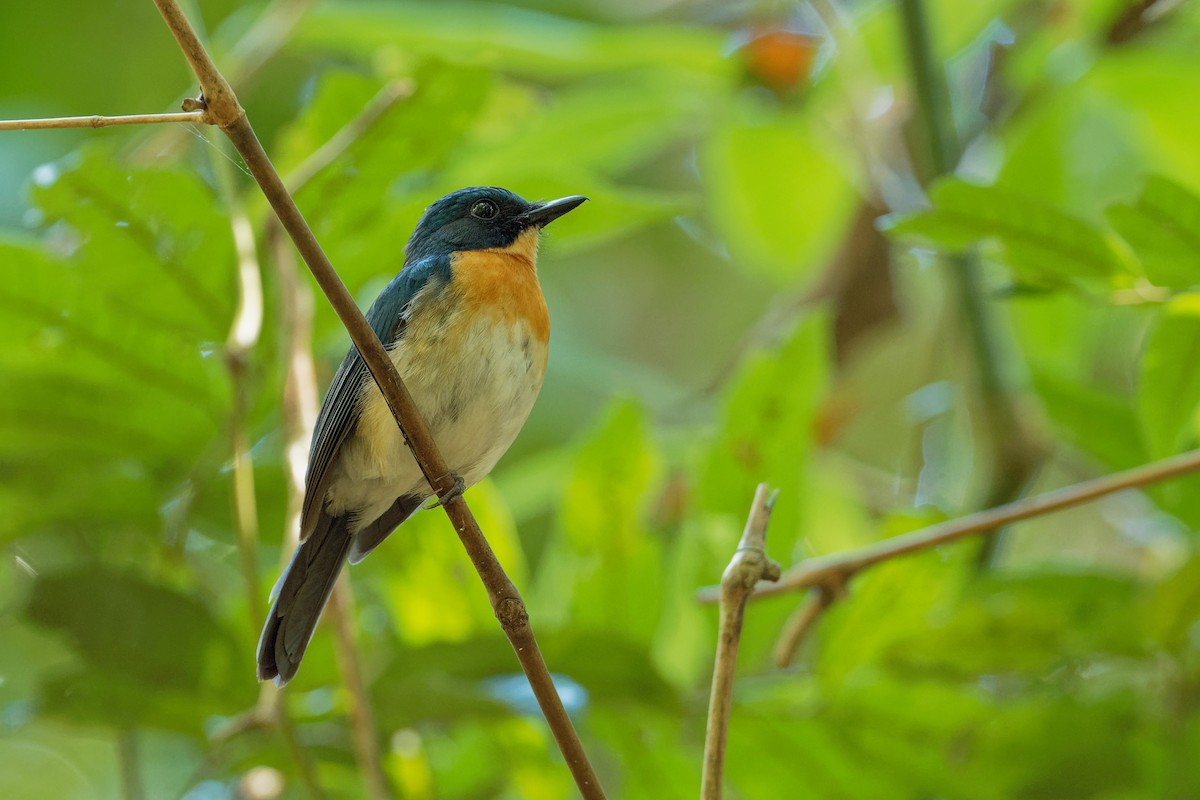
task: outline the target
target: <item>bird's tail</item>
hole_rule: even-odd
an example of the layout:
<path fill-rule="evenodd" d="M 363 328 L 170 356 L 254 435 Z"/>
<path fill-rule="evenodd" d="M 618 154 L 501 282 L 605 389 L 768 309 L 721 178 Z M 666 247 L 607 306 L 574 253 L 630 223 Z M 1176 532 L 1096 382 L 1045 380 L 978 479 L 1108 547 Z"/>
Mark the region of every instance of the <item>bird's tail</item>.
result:
<path fill-rule="evenodd" d="M 274 678 L 277 685 L 282 686 L 294 676 L 341 570 L 347 560 L 352 538 L 347 528 L 350 518 L 346 516 L 334 518 L 323 513 L 311 535 L 301 543 L 276 587 L 276 594 L 259 641 L 257 656 L 257 673 L 259 681 Z"/>

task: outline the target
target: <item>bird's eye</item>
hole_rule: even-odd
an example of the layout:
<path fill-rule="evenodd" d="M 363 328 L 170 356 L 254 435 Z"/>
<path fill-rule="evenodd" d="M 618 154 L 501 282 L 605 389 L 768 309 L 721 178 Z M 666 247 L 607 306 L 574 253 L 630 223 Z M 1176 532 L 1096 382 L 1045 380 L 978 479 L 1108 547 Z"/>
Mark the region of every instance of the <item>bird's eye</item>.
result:
<path fill-rule="evenodd" d="M 489 200 L 480 200 L 473 205 L 470 211 L 471 215 L 477 218 L 485 220 L 490 220 L 496 217 L 498 213 L 498 208 L 495 203 Z"/>

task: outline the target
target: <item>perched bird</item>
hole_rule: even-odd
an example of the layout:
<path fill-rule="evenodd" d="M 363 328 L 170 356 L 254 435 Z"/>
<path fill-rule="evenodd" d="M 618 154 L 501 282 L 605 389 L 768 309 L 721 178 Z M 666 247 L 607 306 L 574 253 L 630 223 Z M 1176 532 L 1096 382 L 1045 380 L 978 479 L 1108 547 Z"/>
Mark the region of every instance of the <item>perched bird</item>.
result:
<path fill-rule="evenodd" d="M 587 200 L 579 195 L 536 204 L 498 187 L 472 187 L 453 192 L 429 206 L 409 240 L 403 268 L 373 303 L 365 316 L 388 351 L 462 490 L 484 478 L 513 442 L 531 410 L 544 378 L 550 320 L 535 268 L 541 228 Z M 433 495 L 357 349 L 352 346 L 337 370 L 318 416 L 311 444 L 298 548 L 275 588 L 275 596 L 258 645 L 257 678 L 283 685 L 295 674 L 344 562 L 358 563 Z"/>

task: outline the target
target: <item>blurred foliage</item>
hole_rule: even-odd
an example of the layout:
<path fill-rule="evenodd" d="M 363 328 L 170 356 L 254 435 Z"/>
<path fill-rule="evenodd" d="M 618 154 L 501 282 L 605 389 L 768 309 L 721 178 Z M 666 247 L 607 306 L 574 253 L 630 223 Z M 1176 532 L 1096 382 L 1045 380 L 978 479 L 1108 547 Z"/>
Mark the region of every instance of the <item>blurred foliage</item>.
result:
<path fill-rule="evenodd" d="M 593 202 L 555 226 L 543 248 L 542 278 L 555 323 L 548 383 L 525 432 L 492 477 L 467 497 L 526 597 L 540 642 L 611 797 L 695 797 L 715 635 L 715 610 L 696 604 L 693 591 L 720 578 L 759 480 L 783 489 L 767 544 L 784 563 L 857 546 L 970 510 L 989 480 L 976 395 L 978 364 L 947 292 L 939 254 L 978 251 L 1020 408 L 1049 451 L 1034 491 L 1173 454 L 1200 441 L 1200 103 L 1200 11 L 1194 3 L 1070 0 L 934 1 L 928 9 L 966 154 L 957 172 L 920 192 L 907 172 L 921 162 L 897 3 L 842 2 L 842 25 L 831 34 L 819 3 L 317 2 L 236 89 L 283 173 L 292 173 L 394 80 L 414 89 L 298 193 L 298 201 L 352 291 L 365 304 L 402 263 L 401 245 L 428 201 L 464 184 L 503 184 L 531 198 L 586 193 Z M 280 293 L 275 271 L 264 263 L 265 330 L 235 384 L 224 351 L 238 300 L 226 152 L 214 130 L 121 130 L 3 133 L 0 174 L 0 662 L 0 798 L 268 798 L 273 775 L 287 798 L 308 796 L 282 731 L 235 724 L 259 700 L 252 673 L 258 606 L 274 582 L 286 517 Z M 1020 525 L 994 571 L 976 574 L 969 543 L 885 564 L 862 575 L 785 672 L 770 667 L 772 641 L 799 598 L 779 598 L 749 607 L 730 734 L 730 798 L 1182 798 L 1200 796 L 1200 479 L 1190 478 Z M 359 651 L 387 776 L 398 797 L 560 799 L 574 788 L 444 515 L 424 513 L 352 572 Z M 155 111 L 195 88 L 150 3 L 0 4 L 0 114 L 11 117 Z M 361 798 L 345 684 L 324 627 L 285 697 L 320 784 L 331 798 Z M 244 392 L 258 512 L 257 585 L 247 591 L 232 517 L 230 437 L 237 388 Z M 259 18 L 287 6 L 192 2 L 221 64 L 255 54 L 245 37 Z M 313 343 L 323 387 L 348 343 L 334 315 L 317 299 Z M 235 172 L 237 198 L 257 224 L 267 212 L 252 182 Z M 854 312 L 883 292 L 897 311 L 869 323 Z M 875 207 L 889 213 L 865 230 L 854 219 Z M 876 262 L 857 246 L 881 234 Z"/>

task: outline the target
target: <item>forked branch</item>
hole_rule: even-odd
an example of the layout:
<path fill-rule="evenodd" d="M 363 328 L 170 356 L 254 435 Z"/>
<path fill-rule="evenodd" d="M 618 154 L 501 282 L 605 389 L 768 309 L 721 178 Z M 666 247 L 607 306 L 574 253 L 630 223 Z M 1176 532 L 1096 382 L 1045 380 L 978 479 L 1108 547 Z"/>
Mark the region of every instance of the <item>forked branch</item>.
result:
<path fill-rule="evenodd" d="M 777 663 L 788 660 L 804 633 L 811 628 L 819 614 L 839 598 L 841 591 L 856 574 L 872 566 L 897 557 L 918 552 L 974 535 L 985 534 L 1007 525 L 1083 504 L 1122 490 L 1141 487 L 1191 473 L 1200 471 L 1200 448 L 1121 472 L 1115 473 L 927 527 L 868 546 L 838 554 L 808 560 L 791 568 L 776 582 L 758 584 L 748 599 L 753 600 L 785 593 L 819 588 L 828 593 L 819 603 L 801 607 L 776 651 Z M 701 602 L 712 604 L 722 602 L 724 587 L 706 587 L 697 594 Z"/>

